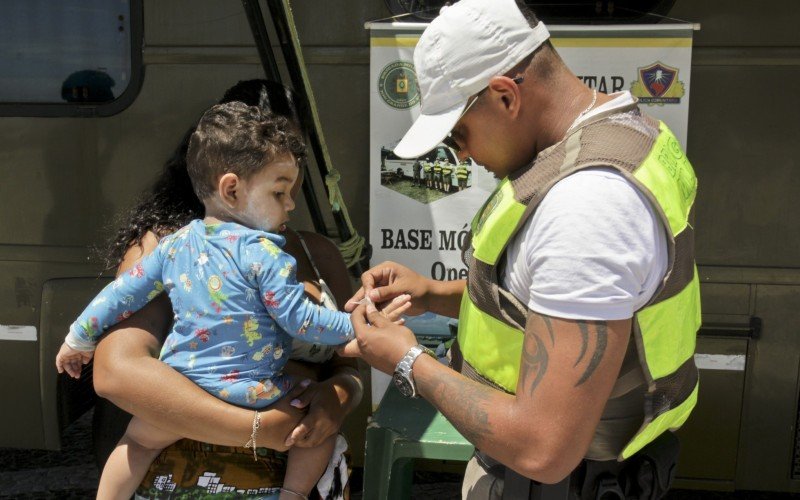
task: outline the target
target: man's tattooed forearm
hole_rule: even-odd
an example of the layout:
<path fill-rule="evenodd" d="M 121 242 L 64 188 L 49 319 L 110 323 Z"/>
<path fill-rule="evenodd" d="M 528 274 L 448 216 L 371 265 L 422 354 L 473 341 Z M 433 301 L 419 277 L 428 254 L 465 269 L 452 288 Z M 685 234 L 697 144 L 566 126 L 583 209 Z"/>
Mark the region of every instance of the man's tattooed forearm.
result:
<path fill-rule="evenodd" d="M 595 347 L 588 365 L 583 374 L 574 386 L 579 386 L 589 379 L 599 365 L 605 353 L 608 338 L 607 329 L 605 322 L 594 321 L 590 323 L 594 326 L 594 331 L 596 339 Z M 590 332 L 588 323 L 579 320 L 577 323 L 582 335 L 582 343 L 581 352 L 575 366 L 582 360 L 588 348 Z"/>
<path fill-rule="evenodd" d="M 476 445 L 478 438 L 485 438 L 493 435 L 492 429 L 489 423 L 488 408 L 492 407 L 491 398 L 492 390 L 466 378 L 461 378 L 449 381 L 435 380 L 431 389 L 439 406 L 440 411 L 446 416 L 468 441 Z"/>

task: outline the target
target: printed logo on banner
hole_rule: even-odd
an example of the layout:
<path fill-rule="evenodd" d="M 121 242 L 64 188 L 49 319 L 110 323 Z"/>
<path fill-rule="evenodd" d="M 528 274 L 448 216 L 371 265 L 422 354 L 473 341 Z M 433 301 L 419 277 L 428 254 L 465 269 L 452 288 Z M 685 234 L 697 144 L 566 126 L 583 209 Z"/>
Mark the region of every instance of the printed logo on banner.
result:
<path fill-rule="evenodd" d="M 685 94 L 685 90 L 683 82 L 678 80 L 678 68 L 674 68 L 664 64 L 659 61 L 645 67 L 638 68 L 638 73 L 639 79 L 634 81 L 631 86 L 631 93 L 639 98 L 640 103 L 651 105 L 679 104 L 681 99 Z"/>
<path fill-rule="evenodd" d="M 379 94 L 385 103 L 396 109 L 407 109 L 416 105 L 420 102 L 420 96 L 417 84 L 415 69 L 413 63 L 405 61 L 395 61 L 384 67 L 380 73 L 378 85 Z"/>

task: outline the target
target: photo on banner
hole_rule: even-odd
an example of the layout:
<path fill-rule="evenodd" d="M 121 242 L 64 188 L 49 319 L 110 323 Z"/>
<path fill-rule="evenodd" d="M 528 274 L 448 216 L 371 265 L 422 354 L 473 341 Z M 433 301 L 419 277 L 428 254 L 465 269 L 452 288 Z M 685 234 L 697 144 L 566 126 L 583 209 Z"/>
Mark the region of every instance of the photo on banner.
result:
<path fill-rule="evenodd" d="M 370 32 L 370 239 L 374 264 L 388 260 L 400 263 L 427 277 L 439 280 L 466 279 L 467 270 L 460 253 L 468 242 L 469 223 L 497 185 L 498 179 L 470 158 L 460 161 L 452 149 L 443 143 L 419 158 L 401 159 L 395 155 L 393 149 L 420 113 L 420 94 L 413 65 L 413 51 L 426 23 L 381 23 L 366 24 Z M 627 90 L 636 97 L 643 112 L 665 122 L 672 129 L 685 151 L 688 122 L 693 24 L 679 24 L 586 26 L 548 26 L 553 44 L 568 66 L 588 87 L 610 94 Z M 407 324 L 425 343 L 434 344 L 457 332 L 457 320 L 427 313 L 421 316 L 408 318 Z M 372 403 L 376 407 L 391 378 L 372 369 Z"/>

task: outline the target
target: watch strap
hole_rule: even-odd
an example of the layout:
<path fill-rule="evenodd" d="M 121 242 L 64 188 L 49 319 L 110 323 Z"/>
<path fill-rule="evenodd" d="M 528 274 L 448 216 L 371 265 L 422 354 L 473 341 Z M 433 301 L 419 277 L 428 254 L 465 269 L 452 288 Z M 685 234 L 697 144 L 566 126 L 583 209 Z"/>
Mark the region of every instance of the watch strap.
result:
<path fill-rule="evenodd" d="M 404 357 L 399 361 L 395 369 L 394 376 L 404 378 L 408 383 L 412 390 L 410 397 L 417 397 L 416 386 L 413 377 L 413 365 L 421 354 L 426 354 L 430 355 L 436 359 L 435 353 L 430 349 L 418 343 L 418 345 L 411 347 Z"/>

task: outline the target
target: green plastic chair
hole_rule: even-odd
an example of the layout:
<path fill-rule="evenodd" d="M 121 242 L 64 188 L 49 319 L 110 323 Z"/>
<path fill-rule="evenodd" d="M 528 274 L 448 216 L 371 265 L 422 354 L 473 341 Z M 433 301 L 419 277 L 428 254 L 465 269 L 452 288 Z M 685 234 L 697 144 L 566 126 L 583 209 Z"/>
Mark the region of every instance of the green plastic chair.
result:
<path fill-rule="evenodd" d="M 452 425 L 449 421 L 424 399 L 414 399 L 403 397 L 392 384 L 384 396 L 377 410 L 367 425 L 364 470 L 364 500 L 397 500 L 410 498 L 414 458 L 436 460 L 469 461 L 475 448 Z"/>

